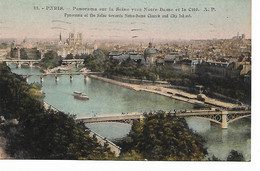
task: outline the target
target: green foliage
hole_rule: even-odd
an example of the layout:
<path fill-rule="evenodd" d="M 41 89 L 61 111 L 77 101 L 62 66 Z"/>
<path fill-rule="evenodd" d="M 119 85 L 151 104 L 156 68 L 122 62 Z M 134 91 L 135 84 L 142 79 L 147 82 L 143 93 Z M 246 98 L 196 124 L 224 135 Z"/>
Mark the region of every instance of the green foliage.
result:
<path fill-rule="evenodd" d="M 146 67 L 146 66 L 138 64 L 133 61 L 129 59 L 127 60 L 122 62 L 121 64 L 117 63 L 118 64 L 110 62 L 110 67 L 107 67 L 105 70 L 105 74 L 109 75 L 107 76 L 113 75 L 122 76 L 126 76 L 139 79 L 146 79 L 154 81 L 157 79 L 157 75 L 152 71 L 152 69 Z"/>
<path fill-rule="evenodd" d="M 134 62 L 133 61 L 129 59 L 121 63 L 121 64 L 110 60 L 109 58 L 108 60 L 108 52 L 105 50 L 98 49 L 94 51 L 93 55 L 88 55 L 85 59 L 85 63 L 86 67 L 92 71 L 104 72 L 105 75 L 108 76 L 114 75 L 119 76 L 127 76 L 140 79 L 147 79 L 155 81 L 157 79 L 157 75 L 150 69 L 144 66 Z"/>
<path fill-rule="evenodd" d="M 85 59 L 89 56 L 86 54 L 82 54 L 81 55 L 77 55 L 76 54 L 75 59 Z"/>
<path fill-rule="evenodd" d="M 20 120 L 24 118 L 25 117 L 29 117 L 36 114 L 41 113 L 45 110 L 44 109 L 40 101 L 36 100 L 35 101 L 35 97 L 31 92 L 30 94 L 30 90 L 36 88 L 32 86 L 33 85 L 28 86 L 24 79 L 17 75 L 11 73 L 10 68 L 5 65 L 1 64 L 0 65 L 0 72 L 1 70 L 0 77 L 0 95 L 1 93 L 0 99 L 0 103 L 1 105 L 0 110 L 0 114 L 4 116 L 7 119 L 12 119 L 16 118 Z"/>
<path fill-rule="evenodd" d="M 123 153 L 120 157 L 119 160 L 136 161 L 140 161 L 144 160 L 142 156 L 138 153 L 136 151 L 132 150 L 133 151 Z"/>
<path fill-rule="evenodd" d="M 135 154 L 133 157 L 137 158 L 142 157 L 142 159 L 155 160 L 178 160 L 197 161 L 204 160 L 207 150 L 203 146 L 204 141 L 202 137 L 191 130 L 188 126 L 184 118 L 178 118 L 169 114 L 163 112 L 159 112 L 156 114 L 146 114 L 143 121 L 135 121 L 129 134 L 121 143 L 122 151 L 122 157 L 130 160 L 132 158 L 129 158 L 130 154 Z"/>
<path fill-rule="evenodd" d="M 208 158 L 208 161 L 222 161 L 214 155 L 210 158 Z"/>
<path fill-rule="evenodd" d="M 32 48 L 28 49 L 24 48 L 21 48 L 20 53 L 21 59 L 40 59 L 41 57 L 41 55 L 38 49 L 37 51 L 37 48 Z"/>
<path fill-rule="evenodd" d="M 213 78 L 206 74 L 206 72 L 201 71 L 201 73 L 197 75 L 190 75 L 177 73 L 172 70 L 172 69 L 165 67 L 164 67 L 160 70 L 153 71 L 163 80 L 169 81 L 172 85 L 181 86 L 187 87 L 191 89 L 191 92 L 195 87 L 197 85 L 203 85 L 205 90 L 207 90 L 208 91 L 203 93 L 210 96 L 210 92 L 212 92 L 219 93 L 224 95 L 238 100 L 249 104 L 251 103 L 251 82 L 245 82 L 243 76 L 242 76 L 238 78 Z"/>
<path fill-rule="evenodd" d="M 73 59 L 73 53 L 72 55 L 71 53 L 67 55 L 65 59 Z"/>
<path fill-rule="evenodd" d="M 99 145 L 96 139 L 89 136 L 89 133 L 85 131 L 84 124 L 78 123 L 80 124 L 75 123 L 74 117 L 60 112 L 55 112 L 52 110 L 45 110 L 42 103 L 30 92 L 31 88 L 36 89 L 35 85 L 27 85 L 24 79 L 23 79 L 17 75 L 11 73 L 10 68 L 3 64 L 0 64 L 0 94 L 1 92 L 0 101 L 0 115 L 4 115 L 5 119 L 9 120 L 14 118 L 18 120 L 18 124 L 5 124 L 0 127 L 3 137 L 7 140 L 6 145 L 6 150 L 9 155 L 16 158 L 37 159 L 114 159 L 114 156 L 107 147 L 103 147 Z"/>
<path fill-rule="evenodd" d="M 106 58 L 106 56 L 102 50 L 98 49 L 93 52 L 94 57 L 97 61 L 98 64 L 103 64 Z"/>
<path fill-rule="evenodd" d="M 61 112 L 55 112 L 49 109 L 45 114 L 36 116 L 19 123 L 19 129 L 16 128 L 17 132 L 14 136 L 8 138 L 8 153 L 16 157 L 28 158 L 45 159 L 110 159 L 114 157 L 111 153 L 108 148 L 102 148 L 98 143 L 88 136 L 88 135 L 84 130 L 84 125 L 79 124 L 75 124 L 74 118 L 65 114 Z M 13 131 L 8 131 L 6 128 L 5 132 L 15 132 Z"/>
<path fill-rule="evenodd" d="M 245 161 L 244 157 L 242 153 L 238 153 L 237 151 L 233 150 L 231 150 L 227 158 L 227 161 Z"/>
<path fill-rule="evenodd" d="M 98 49 L 94 51 L 93 55 L 88 55 L 85 59 L 85 66 L 92 71 L 97 72 L 103 72 L 105 70 L 104 63 L 105 65 L 106 56 L 103 52 L 102 50 Z"/>
<path fill-rule="evenodd" d="M 173 85 L 177 86 L 186 87 L 186 91 L 190 91 L 192 93 L 196 92 L 195 85 L 203 85 L 205 90 L 208 91 L 203 93 L 210 97 L 216 98 L 213 93 L 218 93 L 243 102 L 250 104 L 251 102 L 251 82 L 245 82 L 243 76 L 236 78 L 214 78 L 209 76 L 206 71 L 204 67 L 199 68 L 200 72 L 199 74 L 190 74 L 176 73 L 173 69 L 166 66 L 160 66 L 160 68 L 155 66 L 149 67 L 140 64 L 128 59 L 120 63 L 108 59 L 107 53 L 99 49 L 94 52 L 94 56 L 90 55 L 85 58 L 85 64 L 87 68 L 93 71 L 100 71 L 105 73 L 103 74 L 109 77 L 113 75 L 116 76 L 126 76 L 131 78 L 144 79 L 155 81 L 158 77 L 162 80 L 166 80 Z M 241 70 L 240 66 L 237 70 Z"/>
<path fill-rule="evenodd" d="M 51 51 L 47 52 L 44 56 L 44 57 L 41 61 L 40 65 L 42 68 L 49 69 L 59 66 L 61 64 L 60 61 L 61 61 L 59 57 L 58 58 L 58 54 L 54 51 Z"/>

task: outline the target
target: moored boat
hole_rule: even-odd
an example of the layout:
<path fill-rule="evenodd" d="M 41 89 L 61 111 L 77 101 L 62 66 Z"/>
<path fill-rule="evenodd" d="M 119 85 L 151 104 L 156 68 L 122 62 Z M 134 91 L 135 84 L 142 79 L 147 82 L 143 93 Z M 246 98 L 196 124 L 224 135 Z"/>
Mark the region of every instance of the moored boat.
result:
<path fill-rule="evenodd" d="M 74 91 L 73 94 L 73 95 L 75 99 L 84 100 L 89 100 L 89 97 L 85 94 L 81 92 Z"/>

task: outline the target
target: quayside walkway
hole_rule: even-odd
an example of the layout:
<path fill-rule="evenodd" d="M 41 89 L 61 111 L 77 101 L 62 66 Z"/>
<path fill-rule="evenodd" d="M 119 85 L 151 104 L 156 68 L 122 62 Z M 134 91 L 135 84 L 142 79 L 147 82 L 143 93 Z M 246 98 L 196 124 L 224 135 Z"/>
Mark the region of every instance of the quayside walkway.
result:
<path fill-rule="evenodd" d="M 208 120 L 215 123 L 219 124 L 222 128 L 228 128 L 228 124 L 242 118 L 249 117 L 251 116 L 251 112 L 250 110 L 232 111 L 224 111 L 204 110 L 196 110 L 192 111 L 187 111 L 165 112 L 174 116 L 181 117 L 190 117 Z M 75 121 L 80 122 L 86 123 L 103 122 L 117 122 L 132 123 L 133 120 L 142 120 L 144 117 L 143 113 L 137 113 L 128 115 L 128 114 L 124 115 L 120 114 L 111 116 L 107 116 L 93 117 L 79 118 Z"/>
<path fill-rule="evenodd" d="M 115 144 L 111 141 L 102 136 L 88 128 L 89 129 L 85 129 L 86 132 L 88 132 L 90 137 L 95 138 L 96 138 L 98 143 L 102 146 L 104 146 L 106 143 L 108 146 L 109 149 L 110 147 L 110 151 L 115 154 L 116 157 L 118 157 L 121 151 L 121 148 Z M 57 112 L 59 111 L 58 109 L 51 105 L 45 102 L 44 101 L 44 106 L 46 110 L 51 109 Z"/>
<path fill-rule="evenodd" d="M 208 97 L 203 97 L 206 101 L 202 101 L 198 100 L 197 95 L 195 94 L 188 93 L 180 90 L 164 87 L 162 85 L 156 84 L 157 85 L 139 84 L 129 83 L 118 81 L 108 78 L 103 77 L 94 74 L 90 75 L 89 76 L 89 77 L 107 82 L 120 86 L 131 89 L 137 91 L 144 91 L 164 96 L 178 100 L 193 104 L 204 105 L 209 106 L 213 106 L 218 108 L 227 110 L 239 108 L 251 108 L 247 105 L 241 105 L 222 101 Z"/>

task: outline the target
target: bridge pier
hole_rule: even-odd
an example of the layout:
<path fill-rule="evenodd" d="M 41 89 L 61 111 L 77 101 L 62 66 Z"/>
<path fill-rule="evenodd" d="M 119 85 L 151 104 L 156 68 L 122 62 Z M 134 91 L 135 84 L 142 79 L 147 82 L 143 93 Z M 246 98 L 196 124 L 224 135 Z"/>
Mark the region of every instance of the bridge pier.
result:
<path fill-rule="evenodd" d="M 18 61 L 17 64 L 17 68 L 21 68 L 21 62 Z"/>
<path fill-rule="evenodd" d="M 225 128 L 224 129 L 228 128 L 227 118 L 228 112 L 229 111 L 222 111 L 222 119 L 221 128 Z"/>
<path fill-rule="evenodd" d="M 228 139 L 228 130 L 226 129 L 222 129 L 222 134 L 221 139 L 222 143 L 227 143 Z"/>
<path fill-rule="evenodd" d="M 76 68 L 78 68 L 79 64 L 77 63 L 75 64 Z"/>
<path fill-rule="evenodd" d="M 41 75 L 40 80 L 41 84 L 44 80 L 44 79 Z"/>
<path fill-rule="evenodd" d="M 59 78 L 56 74 L 55 76 L 55 81 L 58 82 L 59 80 Z"/>
<path fill-rule="evenodd" d="M 33 67 L 33 62 L 29 62 L 29 67 Z"/>
<path fill-rule="evenodd" d="M 84 75 L 84 81 L 87 81 L 88 80 L 88 76 L 86 75 Z"/>

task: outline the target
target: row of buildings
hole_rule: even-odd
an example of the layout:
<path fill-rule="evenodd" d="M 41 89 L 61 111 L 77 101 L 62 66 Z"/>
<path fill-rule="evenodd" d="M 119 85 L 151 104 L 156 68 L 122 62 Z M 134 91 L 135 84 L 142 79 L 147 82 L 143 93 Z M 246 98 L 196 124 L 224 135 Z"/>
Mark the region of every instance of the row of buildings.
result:
<path fill-rule="evenodd" d="M 148 46 L 144 44 L 135 47 L 130 45 L 120 46 L 119 44 L 114 46 L 114 50 L 111 50 L 109 54 L 109 58 L 116 62 L 122 62 L 129 59 L 139 64 L 142 64 L 148 66 L 165 66 L 177 72 L 189 74 L 200 73 L 207 73 L 212 76 L 217 77 L 235 77 L 241 75 L 246 75 L 251 69 L 251 40 L 245 38 L 245 34 L 239 35 L 239 33 L 231 39 L 217 40 L 191 41 L 187 43 L 175 45 L 161 44 L 154 45 L 150 42 Z M 9 52 L 11 58 L 16 58 L 39 59 L 43 58 L 45 53 L 51 50 L 56 51 L 61 58 L 65 58 L 68 54 L 72 54 L 73 56 L 85 54 L 92 54 L 96 47 L 83 43 L 83 38 L 82 33 L 70 33 L 67 39 L 63 40 L 61 33 L 59 36 L 59 40 L 53 43 L 48 42 L 46 43 L 29 43 L 24 40 L 22 44 L 16 45 L 12 42 Z M 6 50 L 2 53 L 7 54 Z"/>
<path fill-rule="evenodd" d="M 114 50 L 109 53 L 109 57 L 115 61 L 119 63 L 129 59 L 135 62 L 149 66 L 155 66 L 159 67 L 162 66 L 170 68 L 176 72 L 188 74 L 207 74 L 213 77 L 230 77 L 232 78 L 237 77 L 240 75 L 247 75 L 251 70 L 251 48 L 247 48 L 252 46 L 250 41 L 241 43 L 241 39 L 235 40 L 233 39 L 228 41 L 222 42 L 220 46 L 218 42 L 205 44 L 201 47 L 191 45 L 182 47 L 178 49 L 169 50 L 169 48 L 157 48 L 151 43 L 149 43 L 148 47 L 142 50 L 138 50 L 118 51 Z M 230 51 L 234 51 L 235 48 L 235 54 L 227 56 L 227 53 L 231 53 L 226 49 L 230 49 Z M 207 48 L 207 55 L 204 55 Z M 233 43 L 237 41 L 237 43 Z"/>
<path fill-rule="evenodd" d="M 57 52 L 59 57 L 65 58 L 68 54 L 72 54 L 73 56 L 85 54 L 92 54 L 94 50 L 94 47 L 86 44 L 83 44 L 83 38 L 82 33 L 76 33 L 78 34 L 70 33 L 69 32 L 69 37 L 64 41 L 62 40 L 62 36 L 60 33 L 59 37 L 59 41 L 57 42 L 35 43 L 31 43 L 25 40 L 20 44 L 16 44 L 12 42 L 10 47 L 7 52 L 6 50 L 4 56 L 8 57 L 9 55 L 11 58 L 26 59 L 39 59 L 43 58 L 45 53 L 49 51 L 53 51 Z"/>
<path fill-rule="evenodd" d="M 69 54 L 72 54 L 73 56 L 85 54 L 92 54 L 94 50 L 94 47 L 92 46 L 86 45 L 88 44 L 83 44 L 83 40 L 82 33 L 76 33 L 78 34 L 70 33 L 69 34 L 69 38 L 68 38 L 64 41 L 63 42 L 62 38 L 61 34 L 60 34 L 58 46 L 58 50 L 57 50 L 59 57 L 60 55 L 63 59 L 64 58 Z"/>

